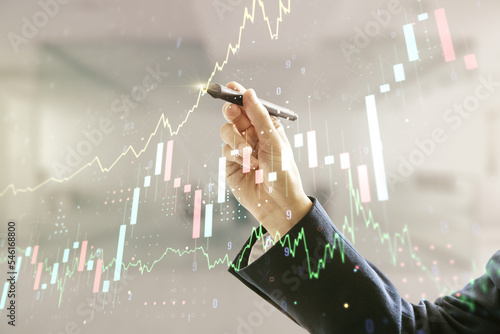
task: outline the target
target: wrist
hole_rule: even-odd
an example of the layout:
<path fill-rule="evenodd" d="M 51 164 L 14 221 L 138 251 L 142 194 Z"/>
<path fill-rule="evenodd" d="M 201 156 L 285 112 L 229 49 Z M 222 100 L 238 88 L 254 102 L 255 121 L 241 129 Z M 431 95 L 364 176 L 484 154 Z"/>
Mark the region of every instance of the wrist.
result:
<path fill-rule="evenodd" d="M 278 240 L 288 233 L 310 210 L 313 204 L 311 200 L 304 194 L 295 200 L 291 201 L 287 201 L 288 206 L 280 206 L 280 208 L 262 218 L 259 222 L 264 226 L 274 240 Z"/>

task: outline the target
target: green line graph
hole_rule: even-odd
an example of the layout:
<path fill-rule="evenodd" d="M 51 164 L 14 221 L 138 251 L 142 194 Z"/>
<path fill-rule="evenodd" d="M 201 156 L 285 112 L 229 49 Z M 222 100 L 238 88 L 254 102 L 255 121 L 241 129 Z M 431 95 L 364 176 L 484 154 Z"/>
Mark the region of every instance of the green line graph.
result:
<path fill-rule="evenodd" d="M 398 245 L 406 245 L 414 261 L 421 262 L 412 249 L 409 228 L 405 225 L 399 233 L 390 234 L 382 231 L 380 224 L 376 222 L 370 209 L 366 209 L 361 203 L 358 189 L 354 189 L 350 168 L 348 172 L 350 207 L 349 214 L 344 216 L 344 221 L 341 229 L 343 234 L 348 236 L 354 244 L 356 242 L 355 226 L 361 223 L 367 228 L 377 232 L 381 244 L 387 244 L 393 264 L 396 264 L 398 253 Z M 318 260 L 317 270 L 311 270 L 311 258 L 307 244 L 305 231 L 302 227 L 296 238 L 291 239 L 290 235 L 286 235 L 274 245 L 278 247 L 288 247 L 291 256 L 295 256 L 298 247 L 304 247 L 308 267 L 309 279 L 318 278 L 322 269 L 326 267 L 328 257 L 333 258 L 335 249 L 339 250 L 342 262 L 344 262 L 344 240 L 339 234 L 334 235 L 334 243 L 325 245 L 323 256 Z M 211 270 L 223 264 L 227 267 L 232 267 L 236 271 L 240 270 L 242 258 L 234 264 L 229 258 L 229 254 L 213 259 L 202 245 L 189 249 L 178 249 L 166 247 L 163 253 L 149 265 L 144 263 L 141 259 L 134 262 L 121 263 L 122 268 L 126 271 L 138 267 L 141 275 L 152 272 L 155 266 L 162 261 L 170 253 L 179 257 L 199 253 L 206 259 L 207 268 Z M 59 295 L 58 307 L 62 306 L 62 298 L 66 288 L 67 281 L 77 272 L 79 257 L 75 257 L 73 263 L 65 267 L 62 274 L 58 275 L 55 286 Z M 253 227 L 249 241 L 243 248 L 243 254 L 251 249 L 254 240 L 263 236 L 263 229 Z M 434 281 L 439 291 L 446 294 L 451 289 L 443 288 L 441 282 L 423 265 L 419 268 Z M 52 267 L 46 258 L 43 263 L 43 272 L 49 276 L 52 272 Z M 114 256 L 103 268 L 103 274 L 109 271 L 117 262 Z M 91 252 L 87 262 L 96 259 L 96 254 Z M 104 250 L 98 256 L 104 260 Z M 32 270 L 36 271 L 35 265 Z M 0 262 L 5 262 L 5 258 Z"/>

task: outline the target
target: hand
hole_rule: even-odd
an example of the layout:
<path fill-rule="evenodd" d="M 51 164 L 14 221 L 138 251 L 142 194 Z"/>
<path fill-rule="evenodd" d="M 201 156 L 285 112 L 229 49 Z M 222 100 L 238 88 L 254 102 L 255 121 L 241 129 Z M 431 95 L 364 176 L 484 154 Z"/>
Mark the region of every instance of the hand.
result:
<path fill-rule="evenodd" d="M 226 158 L 226 180 L 235 197 L 267 230 L 276 241 L 284 235 L 310 210 L 312 203 L 303 190 L 299 172 L 294 160 L 291 146 L 280 122 L 276 117 L 269 115 L 267 110 L 261 104 L 253 90 L 245 90 L 239 83 L 231 82 L 226 87 L 243 92 L 243 107 L 229 103 L 225 104 L 222 111 L 224 116 L 228 122 L 221 127 L 221 137 L 226 144 L 223 150 L 223 154 Z M 243 168 L 243 155 L 246 150 L 251 150 L 249 167 L 249 171 L 244 173 L 247 168 Z M 256 174 L 258 170 L 262 171 L 263 183 L 256 184 Z M 269 181 L 269 175 L 272 171 L 276 173 L 276 181 Z M 238 150 L 238 155 L 230 154 L 233 150 Z M 287 170 L 282 170 L 282 166 L 288 166 Z M 282 152 L 289 153 L 282 156 Z"/>

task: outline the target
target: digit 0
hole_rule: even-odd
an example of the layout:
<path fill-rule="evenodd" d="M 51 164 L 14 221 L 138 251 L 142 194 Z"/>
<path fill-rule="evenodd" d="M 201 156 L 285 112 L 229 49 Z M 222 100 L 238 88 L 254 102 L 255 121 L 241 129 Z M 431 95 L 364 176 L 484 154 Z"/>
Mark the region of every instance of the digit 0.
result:
<path fill-rule="evenodd" d="M 366 332 L 370 334 L 374 332 L 374 324 L 372 319 L 368 318 L 367 320 L 366 318 L 365 324 L 365 328 Z"/>

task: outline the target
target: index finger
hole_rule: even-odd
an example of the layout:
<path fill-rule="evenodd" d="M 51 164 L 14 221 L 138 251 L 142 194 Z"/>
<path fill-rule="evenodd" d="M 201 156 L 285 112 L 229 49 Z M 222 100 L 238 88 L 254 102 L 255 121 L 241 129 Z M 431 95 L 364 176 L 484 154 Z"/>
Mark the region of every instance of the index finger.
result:
<path fill-rule="evenodd" d="M 252 124 L 247 115 L 244 109 L 238 105 L 230 103 L 226 103 L 223 107 L 222 111 L 224 116 L 229 123 L 234 124 L 239 132 L 242 132 L 249 128 Z M 243 86 L 236 82 L 229 82 L 226 86 L 231 89 L 239 91 L 243 93 L 247 90 Z"/>

